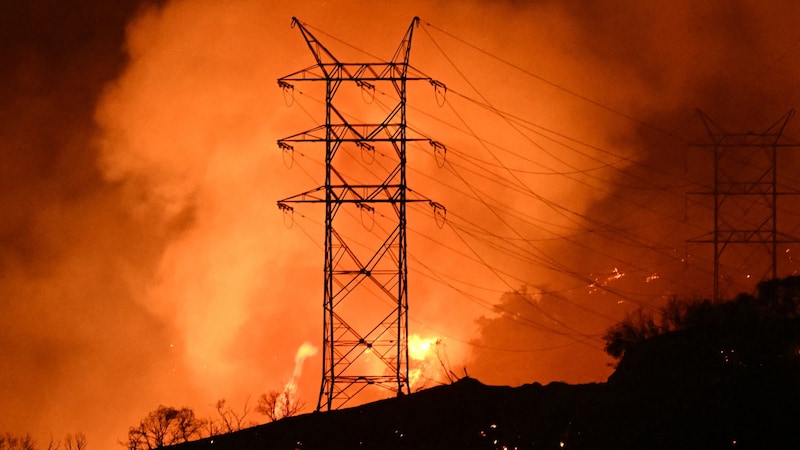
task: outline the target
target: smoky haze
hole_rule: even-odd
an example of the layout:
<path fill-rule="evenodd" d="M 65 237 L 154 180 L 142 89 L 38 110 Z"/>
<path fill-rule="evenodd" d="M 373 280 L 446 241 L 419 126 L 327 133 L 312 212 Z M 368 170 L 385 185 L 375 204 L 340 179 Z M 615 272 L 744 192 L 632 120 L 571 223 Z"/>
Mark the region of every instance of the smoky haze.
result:
<path fill-rule="evenodd" d="M 410 332 L 424 339 L 441 339 L 440 357 L 451 369 L 493 383 L 604 381 L 610 372 L 600 338 L 604 329 L 637 307 L 656 308 L 670 295 L 710 295 L 711 249 L 685 241 L 710 232 L 708 197 L 687 195 L 710 187 L 709 150 L 687 144 L 708 141 L 695 109 L 699 107 L 727 131 L 763 131 L 798 104 L 800 6 L 792 1 L 680 2 L 632 1 L 602 2 L 404 2 L 376 6 L 374 2 L 191 1 L 41 2 L 0 5 L 2 63 L 0 70 L 1 213 L 0 230 L 0 339 L 2 350 L 0 414 L 9 432 L 33 432 L 38 441 L 83 430 L 91 447 L 114 446 L 140 418 L 160 404 L 190 407 L 204 417 L 219 397 L 233 405 L 293 382 L 308 409 L 315 404 L 321 368 L 312 348 L 321 341 L 322 211 L 309 206 L 286 218 L 274 202 L 322 184 L 320 148 L 302 148 L 288 162 L 274 142 L 317 125 L 325 94 L 303 85 L 288 99 L 274 81 L 315 62 L 290 19 L 296 15 L 343 61 L 389 59 L 414 15 L 422 18 L 413 40 L 411 64 L 448 86 L 442 97 L 427 83 L 409 88 L 409 126 L 448 146 L 445 159 L 422 144 L 409 151 L 409 186 L 448 207 L 447 223 L 440 228 L 431 210 L 415 206 L 409 210 Z M 790 201 L 781 206 L 781 228 L 798 236 L 798 206 Z M 795 245 L 781 246 L 781 276 L 796 272 Z M 419 386 L 442 381 L 441 363 L 427 361 Z M 797 168 L 796 155 L 781 154 L 781 174 Z M 742 289 L 752 268 L 730 268 Z M 798 183 L 784 176 L 781 188 L 797 192 Z M 739 259 L 755 265 L 758 259 L 748 248 Z M 788 140 L 798 135 L 795 119 L 784 132 Z M 347 105 L 357 117 L 364 107 L 355 101 Z"/>

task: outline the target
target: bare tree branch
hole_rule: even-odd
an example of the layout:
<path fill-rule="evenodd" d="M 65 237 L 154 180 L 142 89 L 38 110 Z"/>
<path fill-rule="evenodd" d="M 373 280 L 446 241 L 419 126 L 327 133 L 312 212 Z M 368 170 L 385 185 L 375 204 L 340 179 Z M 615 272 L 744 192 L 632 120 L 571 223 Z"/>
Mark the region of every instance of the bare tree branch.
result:
<path fill-rule="evenodd" d="M 295 396 L 292 389 L 287 386 L 282 390 L 272 390 L 260 396 L 256 407 L 256 411 L 267 416 L 271 422 L 296 415 L 303 405 Z"/>
<path fill-rule="evenodd" d="M 150 450 L 183 442 L 187 442 L 193 438 L 199 438 L 205 421 L 197 419 L 193 411 L 188 408 L 178 409 L 161 405 L 156 410 L 151 412 L 135 427 L 131 427 L 128 434 L 128 450 Z M 82 450 L 82 448 L 76 448 L 75 450 Z M 85 445 L 85 437 L 82 445 Z"/>

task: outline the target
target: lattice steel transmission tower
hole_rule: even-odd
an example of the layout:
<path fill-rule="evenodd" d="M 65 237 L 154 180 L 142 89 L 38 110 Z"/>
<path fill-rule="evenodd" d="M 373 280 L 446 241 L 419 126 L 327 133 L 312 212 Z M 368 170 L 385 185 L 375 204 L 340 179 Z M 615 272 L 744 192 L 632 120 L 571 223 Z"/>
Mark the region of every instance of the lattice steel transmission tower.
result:
<path fill-rule="evenodd" d="M 280 78 L 277 85 L 293 96 L 295 82 L 324 84 L 325 102 L 325 124 L 277 141 L 283 152 L 294 152 L 294 147 L 300 143 L 325 144 L 325 180 L 322 186 L 278 201 L 278 206 L 286 213 L 292 212 L 294 203 L 319 203 L 325 206 L 323 321 L 323 375 L 317 409 L 339 409 L 364 390 L 386 389 L 399 395 L 409 393 L 408 312 L 406 217 L 407 204 L 411 202 L 427 202 L 437 211 L 443 211 L 441 206 L 412 192 L 406 185 L 406 152 L 409 141 L 426 141 L 435 147 L 440 144 L 423 137 L 409 137 L 406 122 L 406 82 L 417 80 L 432 81 L 429 77 L 409 75 L 409 58 L 413 33 L 419 19 L 415 17 L 392 58 L 389 62 L 341 63 L 303 24 L 293 17 L 292 26 L 299 29 L 316 61 L 314 65 Z M 355 123 L 350 117 L 368 115 L 378 120 Z M 388 91 L 391 104 L 385 105 L 383 87 Z"/>
<path fill-rule="evenodd" d="M 759 247 L 765 250 L 761 264 L 754 263 L 747 267 L 748 273 L 737 277 L 750 277 L 754 283 L 778 277 L 778 249 L 780 244 L 799 243 L 798 239 L 779 231 L 778 210 L 779 199 L 790 192 L 780 192 L 778 176 L 778 149 L 782 147 L 798 147 L 798 144 L 781 142 L 781 138 L 788 122 L 794 114 L 793 109 L 762 133 L 727 133 L 700 110 L 698 112 L 712 143 L 703 145 L 713 147 L 713 191 L 700 193 L 713 197 L 714 232 L 689 242 L 713 243 L 714 253 L 714 300 L 719 301 L 726 295 L 732 295 L 733 277 L 725 271 L 726 252 L 740 246 Z M 747 263 L 744 255 L 734 255 L 730 262 L 743 268 Z M 764 272 L 750 273 L 753 269 L 760 269 Z"/>

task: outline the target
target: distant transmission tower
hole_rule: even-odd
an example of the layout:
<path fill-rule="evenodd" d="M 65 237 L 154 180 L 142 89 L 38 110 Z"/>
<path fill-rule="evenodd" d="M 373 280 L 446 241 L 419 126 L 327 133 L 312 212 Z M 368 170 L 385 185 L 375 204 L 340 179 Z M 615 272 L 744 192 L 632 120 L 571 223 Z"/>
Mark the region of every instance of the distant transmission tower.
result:
<path fill-rule="evenodd" d="M 701 193 L 713 197 L 714 209 L 714 231 L 710 236 L 692 240 L 691 242 L 714 243 L 714 300 L 719 301 L 726 295 L 732 295 L 733 277 L 725 269 L 728 265 L 722 259 L 736 247 L 748 246 L 751 250 L 760 246 L 764 251 L 764 264 L 748 264 L 748 256 L 735 255 L 726 261 L 747 270 L 746 274 L 739 273 L 736 277 L 748 277 L 754 283 L 778 277 L 778 249 L 780 244 L 796 243 L 800 241 L 779 231 L 778 206 L 780 197 L 789 193 L 780 191 L 778 181 L 778 148 L 783 147 L 797 147 L 799 145 L 781 142 L 781 137 L 788 122 L 794 114 L 793 109 L 762 133 L 727 133 L 700 110 L 698 112 L 710 138 L 714 153 L 713 176 L 713 191 Z M 753 269 L 764 271 L 752 273 Z"/>
<path fill-rule="evenodd" d="M 406 239 L 406 210 L 408 202 L 428 202 L 434 209 L 434 214 L 443 214 L 442 206 L 413 193 L 406 185 L 406 145 L 412 141 L 427 141 L 439 152 L 442 145 L 425 138 L 407 138 L 406 113 L 406 82 L 413 80 L 433 81 L 424 76 L 409 76 L 409 57 L 413 32 L 419 21 L 415 18 L 390 62 L 342 63 L 295 17 L 291 26 L 299 28 L 317 64 L 279 79 L 278 83 L 285 93 L 294 95 L 294 82 L 317 82 L 325 85 L 325 124 L 277 141 L 279 148 L 293 156 L 294 146 L 300 143 L 325 143 L 325 185 L 279 201 L 278 206 L 286 213 L 292 213 L 294 203 L 319 203 L 325 205 L 325 221 L 323 317 L 323 375 L 317 409 L 339 409 L 363 391 L 382 388 L 398 395 L 410 393 L 408 359 L 408 305 Z M 379 119 L 368 123 L 352 123 L 344 108 L 355 110 L 352 116 L 368 114 L 368 107 L 379 108 L 371 114 Z M 383 105 L 384 92 L 378 86 L 386 88 L 394 105 Z"/>

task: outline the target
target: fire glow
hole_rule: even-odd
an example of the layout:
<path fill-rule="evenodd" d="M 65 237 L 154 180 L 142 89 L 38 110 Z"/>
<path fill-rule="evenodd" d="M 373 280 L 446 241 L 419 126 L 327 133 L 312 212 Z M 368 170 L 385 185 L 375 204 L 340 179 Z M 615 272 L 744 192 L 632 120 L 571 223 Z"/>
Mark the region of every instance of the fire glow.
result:
<path fill-rule="evenodd" d="M 610 14 L 598 14 L 602 7 L 566 2 L 459 2 L 457 9 L 438 2 L 401 2 L 394 8 L 376 8 L 369 2 L 289 2 L 189 0 L 119 1 L 81 8 L 60 1 L 28 11 L 35 2 L 6 2 L 30 14 L 0 15 L 11 35 L 24 29 L 25 39 L 6 41 L 12 59 L 0 88 L 10 101 L 0 102 L 5 146 L 2 270 L 2 340 L 7 346 L 0 384 L 8 387 L 0 412 L 8 428 L 31 431 L 41 443 L 67 432 L 86 431 L 92 446 L 113 448 L 128 427 L 160 403 L 201 409 L 222 396 L 237 405 L 266 388 L 285 386 L 311 405 L 319 389 L 314 347 L 319 331 L 321 239 L 318 211 L 297 211 L 290 231 L 272 201 L 305 188 L 320 154 L 298 149 L 286 162 L 274 142 L 318 117 L 319 98 L 300 92 L 288 100 L 273 81 L 288 69 L 313 64 L 289 23 L 293 14 L 324 31 L 325 44 L 363 57 L 352 45 L 372 54 L 394 45 L 413 14 L 423 19 L 411 63 L 448 85 L 409 94 L 410 125 L 435 135 L 447 147 L 410 152 L 410 182 L 448 207 L 447 224 L 440 231 L 433 216 L 409 219 L 409 293 L 413 321 L 442 333 L 409 336 L 410 373 L 415 387 L 440 378 L 446 356 L 470 369 L 470 376 L 499 383 L 559 380 L 570 382 L 602 381 L 610 373 L 599 345 L 578 345 L 563 333 L 565 324 L 581 335 L 599 335 L 632 304 L 585 295 L 610 284 L 634 295 L 648 289 L 646 299 L 700 292 L 709 284 L 695 274 L 709 261 L 705 246 L 684 247 L 686 240 L 708 230 L 707 221 L 684 212 L 685 192 L 709 175 L 704 161 L 681 160 L 676 142 L 644 125 L 684 132 L 688 112 L 701 105 L 733 130 L 750 130 L 800 102 L 791 81 L 800 78 L 795 39 L 799 3 L 790 1 L 673 2 L 669 16 L 656 1 L 624 2 Z M 549 292 L 523 317 L 508 309 L 506 322 L 493 321 L 500 296 L 524 283 Z M 511 117 L 486 114 L 481 95 L 495 108 L 525 119 L 508 128 Z M 796 246 L 780 259 L 797 274 Z M 379 164 L 382 157 L 362 148 L 365 163 Z M 507 360 L 497 363 L 507 350 L 530 350 Z M 652 253 L 663 248 L 685 248 L 681 255 Z M 479 354 L 493 363 L 474 368 Z M 110 397 L 119 413 L 107 418 Z M 786 161 L 787 173 L 797 173 L 795 161 Z M 365 235 L 374 218 L 364 214 Z M 499 324 L 488 339 L 485 325 Z M 380 103 L 381 92 L 364 99 Z"/>
<path fill-rule="evenodd" d="M 439 342 L 439 338 L 434 337 L 428 338 L 423 338 L 416 334 L 411 334 L 408 339 L 409 359 L 416 361 L 423 361 L 430 357 L 434 352 L 436 346 Z"/>
<path fill-rule="evenodd" d="M 442 342 L 440 338 L 435 337 L 423 338 L 417 334 L 412 334 L 408 336 L 409 366 L 409 384 L 412 389 L 419 388 L 425 385 L 428 381 L 441 382 L 438 378 L 441 355 L 439 353 Z"/>
<path fill-rule="evenodd" d="M 291 378 L 283 387 L 282 395 L 285 396 L 285 401 L 276 402 L 275 406 L 276 410 L 275 412 L 277 417 L 286 417 L 289 412 L 285 410 L 300 402 L 298 391 L 298 382 L 302 375 L 304 362 L 309 358 L 315 356 L 318 351 L 317 347 L 305 341 L 297 350 L 294 361 L 294 367 Z"/>

